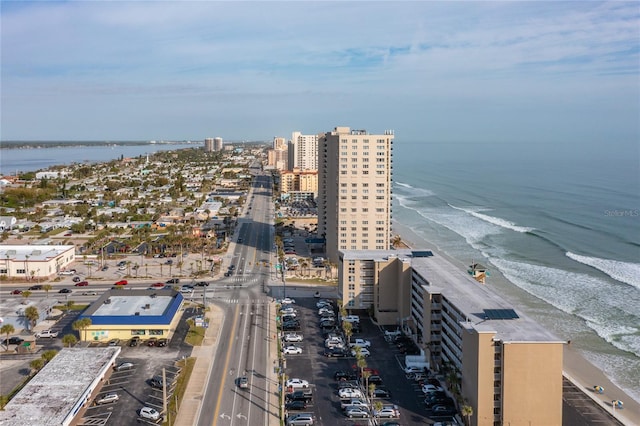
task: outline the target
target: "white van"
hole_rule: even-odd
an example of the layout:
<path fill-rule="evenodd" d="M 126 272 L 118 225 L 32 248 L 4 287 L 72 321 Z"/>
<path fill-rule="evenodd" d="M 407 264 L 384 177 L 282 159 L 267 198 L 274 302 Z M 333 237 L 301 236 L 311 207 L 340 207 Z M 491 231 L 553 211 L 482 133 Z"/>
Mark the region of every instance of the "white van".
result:
<path fill-rule="evenodd" d="M 343 323 L 344 322 L 354 322 L 359 323 L 360 321 L 360 320 L 359 316 L 355 315 L 349 315 L 342 318 Z"/>

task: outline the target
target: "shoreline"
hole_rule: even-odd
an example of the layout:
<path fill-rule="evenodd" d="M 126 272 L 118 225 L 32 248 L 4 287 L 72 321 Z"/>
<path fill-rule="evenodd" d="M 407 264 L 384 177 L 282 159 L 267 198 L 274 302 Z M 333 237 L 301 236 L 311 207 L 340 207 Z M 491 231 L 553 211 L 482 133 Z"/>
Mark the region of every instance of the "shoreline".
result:
<path fill-rule="evenodd" d="M 563 375 L 575 385 L 586 395 L 608 412 L 612 412 L 611 400 L 621 400 L 624 404 L 624 409 L 616 410 L 614 415 L 616 419 L 627 425 L 640 425 L 640 402 L 636 400 L 625 390 L 618 386 L 595 365 L 590 362 L 580 351 L 566 344 L 563 353 Z M 466 265 L 461 261 L 443 252 L 439 248 L 423 238 L 418 236 L 408 227 L 394 219 L 393 224 L 394 234 L 400 236 L 404 245 L 409 249 L 413 248 L 431 250 L 436 254 L 446 259 L 454 265 L 466 269 Z M 604 387 L 604 394 L 597 394 L 592 391 L 594 384 Z M 418 238 L 427 242 L 427 247 L 422 247 L 413 240 Z"/>

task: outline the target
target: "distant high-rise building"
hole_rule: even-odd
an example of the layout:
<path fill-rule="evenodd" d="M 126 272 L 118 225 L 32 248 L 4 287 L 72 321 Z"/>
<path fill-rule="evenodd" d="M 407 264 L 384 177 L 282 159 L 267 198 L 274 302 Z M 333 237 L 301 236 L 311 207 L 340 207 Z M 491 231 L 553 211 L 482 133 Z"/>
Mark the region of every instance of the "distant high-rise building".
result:
<path fill-rule="evenodd" d="M 278 150 L 283 150 L 287 148 L 287 142 L 285 138 L 281 137 L 274 137 L 273 142 L 273 149 Z"/>
<path fill-rule="evenodd" d="M 223 149 L 223 139 L 220 137 L 216 137 L 215 139 L 214 137 L 213 148 L 214 146 L 214 151 L 222 151 Z"/>
<path fill-rule="evenodd" d="M 310 170 L 317 170 L 318 166 L 318 135 L 304 135 L 299 132 L 293 132 L 291 140 L 288 146 L 288 170 L 293 170 L 294 168 L 298 168 L 303 171 Z"/>
<path fill-rule="evenodd" d="M 348 127 L 337 127 L 332 131 L 318 136 L 318 235 L 325 238 L 327 258 L 332 262 L 338 263 L 338 252 L 342 250 L 386 250 L 390 249 L 391 227 L 392 146 L 394 136 L 392 131 L 386 131 L 382 134 L 372 135 L 363 130 L 352 130 Z"/>
<path fill-rule="evenodd" d="M 204 140 L 205 145 L 204 148 L 205 152 L 213 152 L 214 150 L 214 139 L 212 138 L 205 138 L 205 142 Z"/>
<path fill-rule="evenodd" d="M 273 145 L 273 149 L 268 151 L 268 165 L 278 170 L 288 170 L 288 149 L 287 144 L 285 138 L 279 137 L 274 137 Z"/>

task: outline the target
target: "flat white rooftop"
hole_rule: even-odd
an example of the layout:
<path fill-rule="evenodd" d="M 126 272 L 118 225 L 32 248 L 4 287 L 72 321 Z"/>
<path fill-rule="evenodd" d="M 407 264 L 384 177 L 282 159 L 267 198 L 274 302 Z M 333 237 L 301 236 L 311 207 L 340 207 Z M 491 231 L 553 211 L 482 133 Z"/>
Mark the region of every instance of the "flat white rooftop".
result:
<path fill-rule="evenodd" d="M 102 303 L 91 315 L 92 317 L 101 316 L 131 316 L 135 315 L 142 316 L 160 316 L 165 312 L 172 301 L 174 297 L 170 295 L 163 296 L 159 295 L 152 296 L 152 294 L 138 295 L 112 295 L 108 299 L 110 303 Z"/>
<path fill-rule="evenodd" d="M 26 385 L 7 405 L 4 411 L 0 411 L 0 426 L 32 426 L 67 425 L 71 423 L 79 409 L 86 401 L 115 360 L 120 352 L 121 347 L 108 347 L 106 348 L 64 348 L 34 377 Z"/>
<path fill-rule="evenodd" d="M 14 261 L 42 261 L 57 257 L 57 256 L 70 250 L 75 250 L 75 246 L 71 245 L 0 245 L 0 259 L 10 259 Z"/>

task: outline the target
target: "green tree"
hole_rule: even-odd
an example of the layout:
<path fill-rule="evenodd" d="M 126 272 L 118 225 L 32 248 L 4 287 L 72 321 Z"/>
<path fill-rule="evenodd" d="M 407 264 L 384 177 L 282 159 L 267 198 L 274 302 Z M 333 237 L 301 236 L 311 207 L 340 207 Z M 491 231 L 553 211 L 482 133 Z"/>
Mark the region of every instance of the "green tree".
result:
<path fill-rule="evenodd" d="M 25 291 L 23 291 L 22 294 L 21 294 L 25 301 L 25 302 L 29 300 L 28 299 L 33 293 L 31 291 L 27 290 Z"/>
<path fill-rule="evenodd" d="M 44 284 L 43 287 L 42 287 L 46 294 L 46 298 L 48 298 L 48 294 L 53 288 L 53 286 L 49 284 Z"/>
<path fill-rule="evenodd" d="M 71 347 L 77 343 L 77 338 L 72 334 L 66 334 L 62 339 L 63 345 L 65 345 L 67 347 Z"/>
<path fill-rule="evenodd" d="M 65 309 L 68 313 L 72 309 L 75 303 L 73 300 L 68 300 L 65 304 Z"/>
<path fill-rule="evenodd" d="M 7 339 L 6 348 L 8 351 L 8 343 L 9 335 L 14 333 L 15 329 L 13 325 L 11 324 L 5 324 L 0 327 L 0 334 L 2 335 L 6 335 L 6 341 Z"/>
<path fill-rule="evenodd" d="M 29 326 L 31 330 L 36 325 L 38 320 L 40 317 L 38 310 L 35 306 L 29 306 L 24 310 L 24 315 L 27 319 L 29 322 Z"/>
<path fill-rule="evenodd" d="M 465 418 L 465 422 L 467 426 L 471 426 L 471 422 L 470 419 L 474 412 L 472 406 L 469 405 L 465 403 L 461 408 L 461 415 Z"/>
<path fill-rule="evenodd" d="M 41 358 L 39 358 L 32 360 L 29 364 L 30 368 L 36 372 L 40 370 L 44 367 L 45 363 L 45 360 Z"/>
<path fill-rule="evenodd" d="M 53 350 L 47 350 L 42 353 L 41 358 L 47 363 L 50 361 L 57 355 L 58 352 L 59 351 L 51 349 Z"/>
<path fill-rule="evenodd" d="M 343 321 L 342 325 L 344 333 L 347 338 L 347 343 L 350 344 L 350 340 L 353 334 L 353 325 L 351 322 L 347 321 Z"/>
<path fill-rule="evenodd" d="M 80 332 L 84 331 L 84 339 L 81 334 L 80 336 L 82 341 L 86 341 L 86 329 L 88 329 L 92 324 L 92 322 L 90 318 L 86 317 L 73 322 L 72 327 L 75 330 Z"/>

